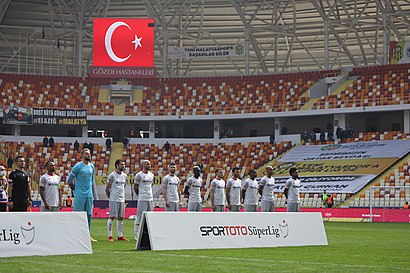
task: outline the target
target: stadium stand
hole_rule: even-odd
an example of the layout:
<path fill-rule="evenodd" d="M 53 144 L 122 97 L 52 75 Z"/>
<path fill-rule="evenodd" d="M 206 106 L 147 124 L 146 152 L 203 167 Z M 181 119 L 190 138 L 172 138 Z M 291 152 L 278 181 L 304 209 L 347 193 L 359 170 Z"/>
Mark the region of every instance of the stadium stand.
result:
<path fill-rule="evenodd" d="M 373 206 L 378 207 L 394 207 L 399 208 L 403 207 L 404 203 L 410 199 L 410 189 L 406 188 L 399 188 L 405 186 L 410 186 L 410 174 L 409 170 L 410 162 L 410 158 L 408 157 L 400 163 L 395 168 L 379 178 L 376 182 L 372 183 L 372 186 L 385 186 L 398 187 L 396 188 L 384 188 L 376 189 L 373 193 Z M 370 206 L 370 195 L 371 193 L 369 188 L 366 188 L 364 193 L 360 191 L 350 202 L 349 207 L 366 207 Z"/>
<path fill-rule="evenodd" d="M 371 106 L 393 105 L 400 104 L 406 104 L 410 103 L 409 89 L 410 69 L 410 64 L 401 64 L 399 65 L 386 65 L 354 68 L 349 74 L 348 79 L 353 79 L 346 89 L 342 90 L 341 94 L 333 94 L 326 96 L 322 96 L 319 101 L 313 103 L 312 110 L 336 108 L 364 107 Z"/>

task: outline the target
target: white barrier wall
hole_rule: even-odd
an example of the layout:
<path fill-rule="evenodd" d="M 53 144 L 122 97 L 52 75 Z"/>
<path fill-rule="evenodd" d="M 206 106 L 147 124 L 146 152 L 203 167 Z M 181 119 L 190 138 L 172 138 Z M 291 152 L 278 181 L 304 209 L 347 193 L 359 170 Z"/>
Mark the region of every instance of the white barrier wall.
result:
<path fill-rule="evenodd" d="M 321 214 L 316 212 L 308 213 L 232 213 L 202 212 L 198 213 L 192 212 L 145 212 L 140 227 L 139 238 L 135 247 L 139 250 L 149 249 L 156 250 L 199 249 L 228 248 L 271 247 L 286 246 L 328 245 Z"/>
<path fill-rule="evenodd" d="M 51 255 L 74 254 L 92 254 L 92 249 L 91 245 L 86 213 L 82 212 L 41 212 L 37 213 L 27 212 L 12 212 L 8 213 L 2 213 L 0 219 L 0 257 L 25 256 L 40 256 Z"/>

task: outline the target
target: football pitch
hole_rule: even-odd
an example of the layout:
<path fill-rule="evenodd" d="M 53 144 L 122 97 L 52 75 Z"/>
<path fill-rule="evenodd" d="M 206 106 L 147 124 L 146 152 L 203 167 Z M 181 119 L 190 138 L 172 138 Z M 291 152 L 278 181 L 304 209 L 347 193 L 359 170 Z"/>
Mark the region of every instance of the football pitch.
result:
<path fill-rule="evenodd" d="M 0 266 L 1 272 L 51 272 L 56 273 L 69 272 L 73 273 L 82 272 L 330 272 L 410 272 L 410 223 L 344 223 L 326 222 L 325 227 L 329 245 L 325 246 L 231 249 L 163 251 L 135 251 L 135 240 L 128 242 L 120 241 L 108 242 L 106 232 L 106 219 L 94 219 L 92 223 L 92 234 L 98 241 L 93 244 L 93 255 L 63 255 L 57 256 L 0 258 Z M 124 235 L 129 238 L 133 238 L 133 221 L 127 219 L 124 224 Z M 116 236 L 116 222 L 112 233 Z"/>

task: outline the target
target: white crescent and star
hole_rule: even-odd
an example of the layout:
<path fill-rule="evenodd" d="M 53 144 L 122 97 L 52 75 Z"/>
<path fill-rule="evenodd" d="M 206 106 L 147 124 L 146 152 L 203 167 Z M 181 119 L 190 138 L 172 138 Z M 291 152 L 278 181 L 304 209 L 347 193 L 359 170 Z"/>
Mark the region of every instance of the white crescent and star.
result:
<path fill-rule="evenodd" d="M 132 54 L 129 54 L 127 57 L 123 58 L 118 57 L 114 52 L 112 48 L 111 39 L 112 41 L 112 36 L 114 32 L 117 28 L 121 26 L 125 26 L 129 29 L 131 30 L 131 29 L 127 23 L 119 21 L 114 23 L 107 29 L 107 31 L 105 37 L 105 48 L 107 53 L 112 60 L 119 63 L 124 62 L 130 58 Z M 137 35 L 134 35 L 135 37 L 134 41 L 131 42 L 135 45 L 134 49 L 135 51 L 138 47 L 142 47 L 141 43 L 142 37 L 140 38 L 139 39 Z"/>

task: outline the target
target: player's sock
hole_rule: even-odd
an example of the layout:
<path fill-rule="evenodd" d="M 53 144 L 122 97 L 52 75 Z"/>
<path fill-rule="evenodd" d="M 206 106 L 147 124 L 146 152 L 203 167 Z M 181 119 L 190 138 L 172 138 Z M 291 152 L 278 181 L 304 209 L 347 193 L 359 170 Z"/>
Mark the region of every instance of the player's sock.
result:
<path fill-rule="evenodd" d="M 118 237 L 122 237 L 123 235 L 123 221 L 119 221 L 118 219 L 117 223 Z"/>
<path fill-rule="evenodd" d="M 108 232 L 108 236 L 112 236 L 112 227 L 113 223 L 112 219 L 108 218 L 107 224 Z"/>

